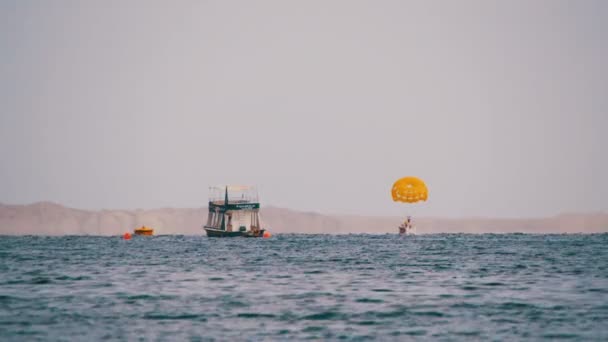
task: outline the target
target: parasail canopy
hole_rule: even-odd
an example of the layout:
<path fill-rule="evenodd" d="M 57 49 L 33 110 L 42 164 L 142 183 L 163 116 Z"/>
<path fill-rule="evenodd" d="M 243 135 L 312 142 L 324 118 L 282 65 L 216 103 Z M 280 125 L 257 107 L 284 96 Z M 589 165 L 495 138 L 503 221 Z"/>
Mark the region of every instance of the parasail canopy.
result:
<path fill-rule="evenodd" d="M 409 176 L 400 179 L 396 181 L 393 185 L 391 193 L 393 200 L 397 202 L 414 203 L 421 201 L 426 201 L 428 197 L 428 190 L 425 183 L 420 179 L 416 177 Z"/>

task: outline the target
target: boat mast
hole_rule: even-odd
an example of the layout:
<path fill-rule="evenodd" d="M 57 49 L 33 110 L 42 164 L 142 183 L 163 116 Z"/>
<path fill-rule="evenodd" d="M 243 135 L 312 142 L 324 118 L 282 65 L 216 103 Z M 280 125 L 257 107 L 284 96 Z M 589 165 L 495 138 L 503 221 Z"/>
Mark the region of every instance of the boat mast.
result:
<path fill-rule="evenodd" d="M 224 211 L 222 214 L 221 226 L 221 230 L 226 230 L 225 221 L 225 216 L 228 209 L 228 198 L 227 185 L 225 188 L 225 196 L 224 207 Z"/>

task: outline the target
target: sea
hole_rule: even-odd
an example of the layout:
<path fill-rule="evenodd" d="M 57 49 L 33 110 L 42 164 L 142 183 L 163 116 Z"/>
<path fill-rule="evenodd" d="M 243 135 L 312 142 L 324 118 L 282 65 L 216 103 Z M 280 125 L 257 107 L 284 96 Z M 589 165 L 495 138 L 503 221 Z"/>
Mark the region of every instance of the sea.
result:
<path fill-rule="evenodd" d="M 227 238 L 208 238 L 204 236 L 135 236 L 130 241 L 118 237 L 64 236 L 60 237 L 0 236 L 0 341 L 96 341 L 100 340 L 153 341 L 278 341 L 311 340 L 382 341 L 437 340 L 456 341 L 489 340 L 502 341 L 545 340 L 608 341 L 608 235 L 447 234 L 410 236 L 382 235 L 277 235 L 267 239 Z"/>

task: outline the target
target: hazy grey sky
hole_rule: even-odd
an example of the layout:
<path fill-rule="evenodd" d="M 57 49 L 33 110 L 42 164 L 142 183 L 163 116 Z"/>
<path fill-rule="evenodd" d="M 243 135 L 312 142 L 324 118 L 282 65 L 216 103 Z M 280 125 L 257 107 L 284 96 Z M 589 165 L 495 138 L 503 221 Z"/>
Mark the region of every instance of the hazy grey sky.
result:
<path fill-rule="evenodd" d="M 450 216 L 545 216 L 567 211 L 608 210 L 608 1 L 425 1 L 5 1 L 0 1 L 0 202 L 23 203 L 48 200 L 80 208 L 137 208 L 206 206 L 208 186 L 220 183 L 258 184 L 264 204 L 330 213 L 403 214 Z M 389 196 L 392 182 L 405 175 L 421 176 L 429 185 L 429 202 L 414 206 L 393 203 Z"/>

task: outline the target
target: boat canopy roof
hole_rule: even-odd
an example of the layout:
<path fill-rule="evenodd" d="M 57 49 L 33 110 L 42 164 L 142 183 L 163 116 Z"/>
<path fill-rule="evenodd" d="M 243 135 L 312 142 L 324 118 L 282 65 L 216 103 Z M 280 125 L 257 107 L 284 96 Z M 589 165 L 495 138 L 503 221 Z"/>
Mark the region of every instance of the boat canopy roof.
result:
<path fill-rule="evenodd" d="M 209 187 L 209 202 L 217 203 L 226 201 L 226 195 L 229 202 L 240 203 L 259 203 L 258 191 L 256 186 L 240 185 L 217 185 Z"/>

